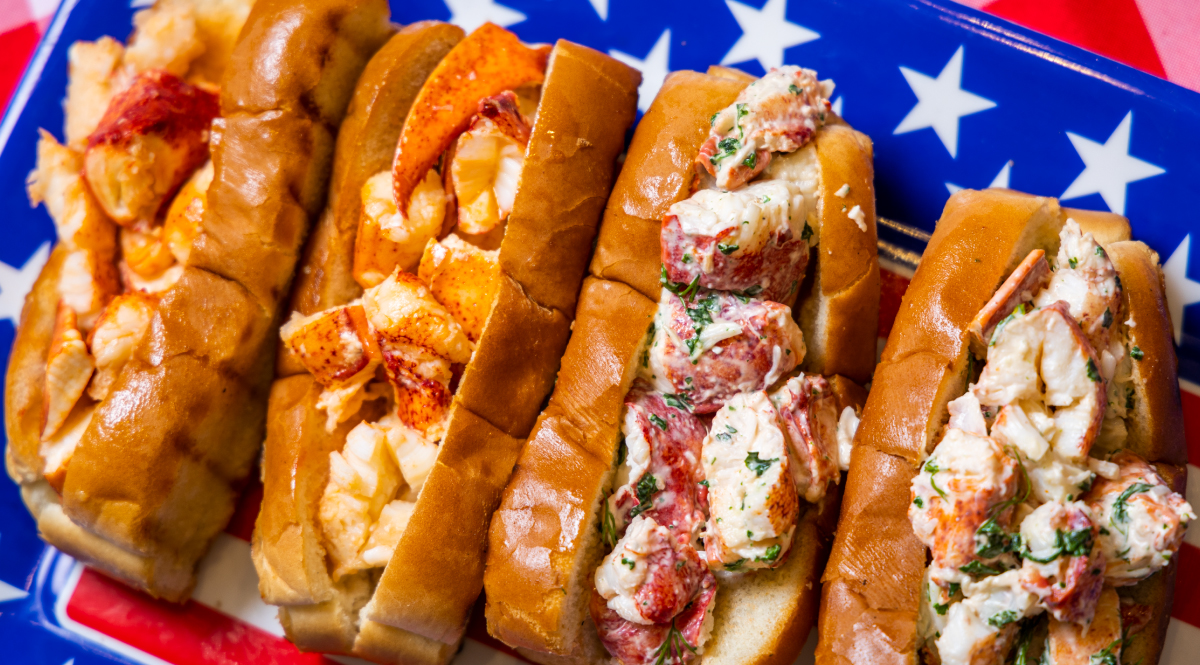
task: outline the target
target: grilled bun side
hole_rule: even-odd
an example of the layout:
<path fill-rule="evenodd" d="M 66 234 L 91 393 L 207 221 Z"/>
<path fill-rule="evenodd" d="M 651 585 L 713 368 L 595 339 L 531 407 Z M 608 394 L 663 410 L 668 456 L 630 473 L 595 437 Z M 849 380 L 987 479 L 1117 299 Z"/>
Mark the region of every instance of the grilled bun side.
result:
<path fill-rule="evenodd" d="M 1158 255 L 1141 242 L 1127 241 L 1108 244 L 1105 249 L 1121 277 L 1125 292 L 1123 305 L 1134 325 L 1129 328 L 1130 344 L 1142 348 L 1144 359 L 1133 363 L 1134 410 L 1129 418 L 1126 447 L 1154 464 L 1165 480 L 1182 496 L 1187 486 L 1187 454 L 1172 325 L 1165 295 L 1165 287 Z M 1153 664 L 1159 661 L 1170 619 L 1178 562 L 1177 558 L 1162 571 L 1134 586 L 1118 588 L 1121 597 L 1156 610 L 1147 626 L 1129 637 L 1121 654 L 1122 662 Z"/>
<path fill-rule="evenodd" d="M 361 210 L 363 184 L 373 175 L 390 167 L 399 133 L 411 105 L 429 74 L 447 52 L 463 38 L 464 33 L 458 26 L 436 21 L 423 21 L 403 27 L 371 58 L 359 79 L 338 134 L 327 205 L 307 243 L 291 296 L 291 310 L 308 315 L 362 296 L 362 288 L 352 277 L 353 251 Z M 304 368 L 281 341 L 276 375 L 283 376 L 304 373 Z"/>
<path fill-rule="evenodd" d="M 1057 235 L 1066 219 L 1073 218 L 1105 247 L 1124 284 L 1126 312 L 1136 324 L 1129 328 L 1130 343 L 1145 349 L 1145 358 L 1132 367 L 1136 407 L 1129 418 L 1127 448 L 1151 461 L 1178 492 L 1185 488 L 1186 455 L 1171 325 L 1157 256 L 1142 243 L 1129 241 L 1128 220 L 1113 214 L 1061 208 L 1056 201 L 1005 190 L 962 191 L 950 199 L 903 302 L 876 376 L 856 439 L 837 537 L 824 578 L 817 658 L 818 663 L 916 662 L 918 595 L 926 561 L 925 546 L 916 539 L 907 517 L 910 484 L 924 449 L 947 418 L 946 403 L 966 391 L 967 353 L 966 326 L 1011 270 L 1034 248 L 1057 252 Z M 1147 627 L 1131 635 L 1122 658 L 1153 664 L 1160 655 L 1170 612 L 1164 609 L 1156 614 Z M 1169 609 L 1176 566 L 1174 562 L 1161 573 L 1119 592 L 1121 596 L 1150 607 Z"/>
<path fill-rule="evenodd" d="M 306 649 L 347 652 L 384 662 L 444 663 L 455 653 L 482 585 L 487 525 L 520 450 L 550 389 L 569 335 L 579 285 L 627 129 L 634 119 L 639 73 L 591 49 L 560 40 L 551 53 L 535 122 L 499 256 L 501 272 L 497 297 L 458 387 L 436 463 L 424 485 L 409 524 L 374 590 L 361 594 L 358 585 L 333 585 L 325 567 L 315 506 L 328 476 L 329 451 L 342 448 L 345 432 L 326 435 L 314 400 L 293 403 L 277 385 L 302 377 L 287 377 L 297 366 L 282 355 L 271 410 L 306 409 L 305 421 L 320 427 L 308 435 L 323 442 L 322 453 L 300 460 L 303 444 L 282 440 L 293 432 L 268 433 L 265 457 L 308 469 L 316 489 L 309 505 L 290 484 L 268 482 L 256 534 L 260 575 L 272 565 L 302 579 L 305 564 L 286 538 L 269 539 L 267 510 L 279 513 L 320 564 L 319 584 L 300 595 L 284 584 L 267 602 L 279 602 L 289 637 Z M 322 224 L 336 241 L 318 249 L 316 236 L 302 272 L 322 277 L 297 283 L 293 304 L 314 311 L 348 302 L 361 293 L 349 273 L 357 228 L 358 194 L 337 195 Z M 339 142 L 337 164 L 353 161 L 363 147 L 389 142 L 387 155 L 358 168 L 362 179 L 389 165 L 400 129 L 389 109 L 381 107 L 375 123 L 364 122 L 358 139 Z M 354 98 L 396 99 L 409 81 L 370 63 Z M 430 23 L 423 58 L 432 50 L 448 49 L 462 36 L 453 26 Z M 379 54 L 392 69 L 402 65 L 388 50 L 409 33 L 406 27 Z M 334 214 L 339 208 L 354 216 L 343 232 Z M 435 61 L 422 74 L 423 81 L 436 66 Z M 418 90 L 404 92 L 410 104 Z M 311 505 L 302 516 L 294 507 Z M 334 289 L 337 278 L 347 287 Z M 352 195 L 354 206 L 342 205 Z"/>
<path fill-rule="evenodd" d="M 39 452 L 42 427 L 43 395 L 48 354 L 54 327 L 58 301 L 58 283 L 63 261 L 68 251 L 63 244 L 55 247 L 25 300 L 8 362 L 5 387 L 4 413 L 7 439 L 6 464 L 9 475 L 24 488 L 42 482 L 44 463 Z M 36 520 L 41 502 L 26 499 L 26 504 Z"/>
<path fill-rule="evenodd" d="M 828 375 L 842 375 L 858 383 L 868 382 L 874 369 L 877 345 L 880 283 L 873 187 L 873 146 L 867 136 L 839 121 L 827 124 L 815 134 L 814 145 L 821 174 L 819 190 L 818 245 L 812 249 L 809 273 L 794 310 L 805 335 L 807 351 L 802 367 L 805 371 Z M 857 207 L 863 212 L 864 229 L 847 215 Z M 841 197 L 836 194 L 845 184 L 850 191 Z"/>
<path fill-rule="evenodd" d="M 588 663 L 608 660 L 587 612 L 593 572 L 603 554 L 598 527 L 600 503 L 612 480 L 623 401 L 636 373 L 636 359 L 662 288 L 659 282 L 661 218 L 672 204 L 689 196 L 694 157 L 708 133 L 710 116 L 733 102 L 754 78 L 719 68 L 707 75 L 688 71 L 671 73 L 638 128 L 609 202 L 579 306 L 577 321 L 551 398 L 527 442 L 491 525 L 485 585 L 489 632 L 538 663 Z M 820 506 L 811 507 L 798 526 L 801 539 L 784 567 L 721 586 L 715 636 L 705 657 L 718 662 L 784 663 L 795 659 L 816 611 L 818 575 L 833 534 L 840 494 L 834 490 Z M 816 144 L 841 148 L 853 144 L 865 151 L 866 179 L 859 194 L 871 221 L 868 234 L 837 210 L 860 238 L 839 236 L 841 220 L 821 221 L 835 238 L 856 249 L 870 242 L 870 251 L 851 257 L 856 265 L 837 275 L 834 260 L 824 260 L 827 289 L 815 291 L 814 301 L 829 293 L 864 299 L 868 309 L 877 310 L 878 280 L 876 267 L 873 298 L 868 292 L 871 278 L 865 255 L 875 262 L 869 143 L 843 126 L 836 135 L 819 131 Z M 863 404 L 865 393 L 846 378 L 834 377 L 835 391 L 846 404 Z M 856 354 L 873 360 L 875 327 L 871 325 L 869 345 Z M 821 184 L 830 194 L 852 179 Z M 845 168 L 861 177 L 863 160 Z M 819 332 L 805 327 L 805 340 Z M 747 612 L 762 621 L 744 620 Z"/>
<path fill-rule="evenodd" d="M 232 515 L 238 493 L 253 465 L 261 439 L 279 305 L 290 280 L 307 228 L 323 201 L 334 136 L 353 83 L 369 56 L 389 34 L 386 3 L 261 1 L 252 10 L 232 55 L 221 93 L 221 119 L 214 123 L 212 146 L 215 175 L 208 195 L 209 205 L 183 275 L 158 303 L 149 328 L 82 437 L 66 474 L 61 507 L 46 506 L 38 523 L 49 543 L 153 595 L 176 601 L 186 598 L 194 581 L 195 564 Z"/>

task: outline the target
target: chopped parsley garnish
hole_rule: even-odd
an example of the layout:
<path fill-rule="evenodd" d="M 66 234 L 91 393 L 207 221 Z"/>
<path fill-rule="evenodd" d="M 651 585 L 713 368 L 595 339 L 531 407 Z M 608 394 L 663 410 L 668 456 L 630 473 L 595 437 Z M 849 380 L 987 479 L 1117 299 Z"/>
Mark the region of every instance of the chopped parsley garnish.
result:
<path fill-rule="evenodd" d="M 781 545 L 775 544 L 767 548 L 763 556 L 757 557 L 756 556 L 755 561 L 762 562 L 773 562 L 778 559 L 781 551 Z"/>
<path fill-rule="evenodd" d="M 725 255 L 729 255 L 738 250 L 739 246 L 735 244 L 726 244 L 718 243 L 717 248 L 721 253 Z"/>
<path fill-rule="evenodd" d="M 1131 358 L 1135 360 L 1140 361 L 1144 358 L 1144 352 L 1136 345 L 1131 348 L 1130 353 Z"/>
<path fill-rule="evenodd" d="M 744 557 L 734 562 L 724 564 L 725 570 L 730 571 L 739 571 L 747 561 Z"/>
<path fill-rule="evenodd" d="M 744 304 L 748 302 L 750 298 L 759 296 L 764 288 L 759 284 L 755 284 L 742 291 L 731 291 L 730 293 L 739 299 Z"/>
<path fill-rule="evenodd" d="M 1106 328 L 1110 327 L 1113 322 L 1114 317 L 1113 316 L 1110 308 L 1106 308 L 1101 321 L 1103 327 Z"/>
<path fill-rule="evenodd" d="M 621 564 L 628 566 L 629 569 L 632 570 L 635 568 L 635 561 L 622 557 L 621 560 Z"/>
<path fill-rule="evenodd" d="M 1134 407 L 1134 402 L 1135 392 L 1133 387 L 1127 387 L 1126 396 L 1125 407 L 1127 411 L 1131 411 Z"/>
<path fill-rule="evenodd" d="M 707 488 L 710 487 L 709 481 L 706 479 L 699 481 L 697 484 L 701 485 Z"/>
<path fill-rule="evenodd" d="M 655 414 L 650 414 L 649 419 L 652 423 L 665 432 L 668 428 L 668 423 L 664 419 L 659 416 Z"/>
<path fill-rule="evenodd" d="M 760 459 L 757 451 L 753 451 L 749 453 L 744 462 L 747 468 L 755 472 L 757 477 L 761 477 L 764 472 L 774 463 L 779 461 L 779 458 L 764 460 Z"/>
<path fill-rule="evenodd" d="M 635 488 L 635 492 L 638 504 L 631 509 L 629 513 L 629 518 L 631 519 L 652 507 L 651 500 L 654 493 L 658 491 L 657 479 L 652 475 L 647 473 L 640 478 Z"/>
<path fill-rule="evenodd" d="M 757 154 L 754 152 L 752 152 L 743 160 L 742 165 L 752 169 L 755 168 L 757 161 Z"/>
<path fill-rule="evenodd" d="M 661 266 L 660 281 L 661 285 L 672 293 L 689 303 L 699 288 L 699 275 L 697 274 L 690 283 L 686 284 L 670 281 L 666 272 L 665 265 Z"/>
<path fill-rule="evenodd" d="M 1018 620 L 1018 615 L 1016 611 L 1012 610 L 1007 610 L 996 614 L 988 618 L 988 624 L 997 628 L 1005 626 Z"/>
<path fill-rule="evenodd" d="M 924 470 L 930 474 L 930 483 L 933 489 L 944 499 L 946 498 L 945 492 L 937 486 L 932 476 L 940 471 L 940 469 L 935 460 L 931 459 L 924 464 Z"/>
<path fill-rule="evenodd" d="M 921 497 L 918 497 L 914 498 L 913 503 L 914 504 L 919 508 L 923 508 L 924 506 L 924 502 L 922 498 Z"/>
<path fill-rule="evenodd" d="M 692 408 L 692 398 L 686 393 L 673 394 L 665 393 L 662 396 L 667 405 L 682 410 L 686 410 L 690 411 Z"/>
<path fill-rule="evenodd" d="M 728 137 L 717 142 L 717 147 L 719 151 L 709 158 L 711 164 L 716 165 L 721 161 L 731 156 L 739 150 L 741 146 L 741 141 L 735 137 Z"/>
<path fill-rule="evenodd" d="M 1074 257 L 1070 257 L 1068 262 L 1070 266 L 1070 268 L 1074 269 L 1077 267 L 1078 263 L 1078 259 Z"/>
<path fill-rule="evenodd" d="M 1095 249 L 1095 254 L 1098 256 L 1106 256 L 1106 252 L 1105 251 L 1101 246 L 1097 245 Z"/>
<path fill-rule="evenodd" d="M 788 90 L 793 94 L 798 95 L 802 94 L 802 89 L 794 84 L 790 84 Z"/>
<path fill-rule="evenodd" d="M 1101 377 L 1093 360 L 1089 357 L 1087 364 L 1087 375 L 1090 380 L 1094 382 L 1101 382 Z"/>
<path fill-rule="evenodd" d="M 615 518 L 609 508 L 609 502 L 606 500 L 602 502 L 602 518 L 601 523 L 602 541 L 607 548 L 614 548 L 618 539 Z"/>
<path fill-rule="evenodd" d="M 667 665 L 684 662 L 684 648 L 695 655 L 696 649 L 684 637 L 681 631 L 676 627 L 674 618 L 672 619 L 671 626 L 666 637 L 656 651 L 655 665 Z"/>
<path fill-rule="evenodd" d="M 710 127 L 714 125 L 715 125 L 715 121 L 717 118 L 719 114 L 719 112 L 712 114 L 710 118 Z"/>
<path fill-rule="evenodd" d="M 991 517 L 984 522 L 977 530 L 975 534 L 975 552 L 977 556 L 986 559 L 992 559 L 1012 550 L 1013 537 L 1009 534 Z"/>
<path fill-rule="evenodd" d="M 814 233 L 810 225 L 806 222 L 801 234 L 801 240 L 808 241 L 812 237 Z"/>
<path fill-rule="evenodd" d="M 1040 564 L 1046 564 L 1056 560 L 1060 555 L 1073 556 L 1088 556 L 1092 549 L 1094 536 L 1090 528 L 1077 529 L 1079 530 L 1065 532 L 1060 529 L 1056 529 L 1054 548 L 1048 557 L 1041 558 L 1037 557 L 1027 550 L 1022 553 L 1022 557 Z"/>
<path fill-rule="evenodd" d="M 1120 665 L 1119 655 L 1122 648 L 1120 648 L 1124 638 L 1115 640 L 1099 653 L 1091 655 L 1089 659 L 1089 665 Z"/>
<path fill-rule="evenodd" d="M 617 460 L 617 466 L 623 464 L 627 456 L 627 446 L 625 437 L 622 435 L 619 440 Z"/>
<path fill-rule="evenodd" d="M 979 561 L 972 561 L 967 564 L 959 568 L 960 571 L 968 574 L 974 577 L 982 577 L 996 575 L 1000 574 L 1002 571 L 987 565 Z"/>
<path fill-rule="evenodd" d="M 1153 486 L 1147 483 L 1135 483 L 1124 490 L 1113 503 L 1112 514 L 1111 520 L 1114 526 L 1126 524 L 1129 522 L 1128 509 L 1128 501 L 1134 494 L 1149 491 Z"/>

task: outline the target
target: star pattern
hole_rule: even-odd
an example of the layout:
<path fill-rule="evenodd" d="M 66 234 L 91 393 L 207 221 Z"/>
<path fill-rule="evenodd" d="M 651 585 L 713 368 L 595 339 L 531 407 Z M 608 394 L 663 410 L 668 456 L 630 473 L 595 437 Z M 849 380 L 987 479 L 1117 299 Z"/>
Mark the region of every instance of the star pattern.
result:
<path fill-rule="evenodd" d="M 588 0 L 602 21 L 607 21 L 609 5 L 609 0 Z"/>
<path fill-rule="evenodd" d="M 903 66 L 899 67 L 902 74 L 919 100 L 892 133 L 901 134 L 931 127 L 953 158 L 957 158 L 959 122 L 962 117 L 997 107 L 995 102 L 965 90 L 961 87 L 964 53 L 964 47 L 960 46 L 938 75 L 934 78 Z"/>
<path fill-rule="evenodd" d="M 990 188 L 1009 188 L 1011 169 L 1013 165 L 1013 161 L 1009 159 L 987 187 Z M 964 187 L 947 181 L 945 185 L 950 194 L 953 194 L 964 189 Z"/>
<path fill-rule="evenodd" d="M 765 70 L 784 65 L 784 49 L 818 39 L 820 35 L 814 31 L 786 20 L 786 0 L 769 0 L 761 10 L 734 0 L 725 0 L 743 34 L 721 60 L 722 65 L 757 60 Z"/>
<path fill-rule="evenodd" d="M 609 51 L 610 56 L 642 72 L 643 79 L 639 87 L 638 109 L 644 112 L 647 110 L 660 89 L 669 69 L 669 56 L 671 40 L 671 32 L 668 28 L 660 36 L 644 59 L 640 59 L 636 57 L 614 49 Z"/>
<path fill-rule="evenodd" d="M 50 250 L 50 243 L 45 241 L 34 253 L 18 270 L 0 261 L 0 320 L 7 319 L 11 320 L 15 326 L 19 320 L 25 297 L 32 288 L 37 277 L 49 256 Z"/>
<path fill-rule="evenodd" d="M 1190 246 L 1191 234 L 1187 234 L 1163 265 L 1163 269 L 1168 305 L 1173 325 L 1176 344 L 1181 344 L 1185 309 L 1190 305 L 1200 302 L 1200 282 L 1189 278 L 1187 273 L 1190 255 Z"/>
<path fill-rule="evenodd" d="M 451 13 L 450 22 L 460 26 L 468 33 L 489 21 L 503 27 L 507 27 L 526 20 L 526 15 L 520 12 L 500 4 L 492 0 L 444 0 Z"/>
<path fill-rule="evenodd" d="M 1123 215 L 1125 210 L 1127 187 L 1130 183 L 1164 173 L 1163 168 L 1132 156 L 1129 152 L 1132 124 L 1131 110 L 1103 144 L 1070 132 L 1066 134 L 1085 165 L 1084 169 L 1059 198 L 1068 199 L 1099 193 L 1112 212 Z"/>

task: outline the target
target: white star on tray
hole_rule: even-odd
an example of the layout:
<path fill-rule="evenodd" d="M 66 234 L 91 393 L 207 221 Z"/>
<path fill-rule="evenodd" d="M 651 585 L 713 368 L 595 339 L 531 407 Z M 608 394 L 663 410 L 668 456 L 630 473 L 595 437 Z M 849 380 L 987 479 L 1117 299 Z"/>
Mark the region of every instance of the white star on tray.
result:
<path fill-rule="evenodd" d="M 843 111 L 843 106 L 844 96 L 839 96 L 831 102 L 831 110 L 838 116 L 844 118 Z"/>
<path fill-rule="evenodd" d="M 1059 198 L 1068 199 L 1099 193 L 1112 212 L 1123 215 L 1125 211 L 1127 184 L 1166 172 L 1163 168 L 1129 155 L 1132 119 L 1131 110 L 1103 144 L 1091 140 L 1070 132 L 1066 134 L 1085 165 L 1084 169 Z"/>
<path fill-rule="evenodd" d="M 961 45 L 936 78 L 921 73 L 902 66 L 899 69 L 919 101 L 895 129 L 893 134 L 901 134 L 927 128 L 933 129 L 952 157 L 956 158 L 960 118 L 995 107 L 996 103 L 976 94 L 963 90 L 961 86 L 964 50 Z"/>
<path fill-rule="evenodd" d="M 25 297 L 32 288 L 34 283 L 50 253 L 50 243 L 45 241 L 19 269 L 0 262 L 0 320 L 9 319 L 16 325 L 19 320 Z"/>
<path fill-rule="evenodd" d="M 671 32 L 668 28 L 660 36 L 644 59 L 639 59 L 633 56 L 614 49 L 609 51 L 609 55 L 622 62 L 641 71 L 643 78 L 638 91 L 639 95 L 638 108 L 645 113 L 660 89 L 665 78 L 669 71 L 669 54 L 671 38 Z"/>
<path fill-rule="evenodd" d="M 497 3 L 492 0 L 444 0 L 451 13 L 450 22 L 460 26 L 469 33 L 489 21 L 503 27 L 509 26 L 526 20 L 526 15 L 510 8 Z"/>
<path fill-rule="evenodd" d="M 1163 266 L 1164 277 L 1169 310 L 1173 324 L 1176 344 L 1181 344 L 1184 314 L 1186 306 L 1200 302 L 1200 282 L 1190 279 L 1187 274 L 1189 259 L 1191 234 L 1187 234 Z"/>
<path fill-rule="evenodd" d="M 987 187 L 990 188 L 1009 188 L 1011 168 L 1014 163 L 1009 159 Z M 945 185 L 951 195 L 965 188 L 964 187 L 950 182 L 944 182 Z"/>
<path fill-rule="evenodd" d="M 602 21 L 607 21 L 609 4 L 609 0 L 588 0 Z"/>
<path fill-rule="evenodd" d="M 769 0 L 761 10 L 733 0 L 725 1 L 742 31 L 742 35 L 721 61 L 723 65 L 757 59 L 765 70 L 784 65 L 784 49 L 818 39 L 821 35 L 809 29 L 788 21 L 785 16 L 787 0 Z"/>

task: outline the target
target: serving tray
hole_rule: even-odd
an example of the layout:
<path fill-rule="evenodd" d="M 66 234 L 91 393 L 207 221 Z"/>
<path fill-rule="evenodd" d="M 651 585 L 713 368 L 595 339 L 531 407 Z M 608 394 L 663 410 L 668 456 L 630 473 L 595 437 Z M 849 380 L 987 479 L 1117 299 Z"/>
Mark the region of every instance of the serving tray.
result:
<path fill-rule="evenodd" d="M 418 0 L 394 3 L 394 20 L 448 19 L 470 30 L 487 20 L 509 27 L 528 43 L 566 38 L 600 49 L 644 71 L 640 105 L 647 107 L 667 71 L 727 63 L 755 74 L 785 63 L 807 66 L 836 81 L 836 111 L 874 140 L 884 299 L 880 330 L 885 336 L 915 262 L 949 194 L 957 188 L 999 186 L 1059 197 L 1069 206 L 1121 212 L 1131 219 L 1135 235 L 1160 253 L 1176 332 L 1191 464 L 1200 464 L 1200 309 L 1200 268 L 1190 272 L 1194 193 L 1200 180 L 1200 94 L 963 6 L 929 0 L 557 0 Z M 354 660 L 299 653 L 284 640 L 273 609 L 260 601 L 248 543 L 260 495 L 255 487 L 248 492 L 234 521 L 203 562 L 193 600 L 180 607 L 159 603 L 87 569 L 40 541 L 14 483 L 0 479 L 0 643 L 8 644 L 0 662 L 70 665 L 101 663 L 330 663 Z M 148 0 L 62 0 L 0 125 L 0 357 L 5 363 L 23 298 L 48 255 L 55 232 L 45 211 L 29 207 L 23 184 L 35 161 L 36 130 L 41 126 L 61 136 L 68 48 L 75 40 L 129 36 L 132 13 Z M 1180 555 L 1177 591 L 1163 664 L 1192 663 L 1200 647 L 1200 529 L 1192 529 Z M 478 612 L 456 665 L 509 665 L 516 655 L 488 639 Z M 1190 467 L 1189 501 L 1200 506 L 1200 468 Z M 799 662 L 812 662 L 812 637 Z"/>

